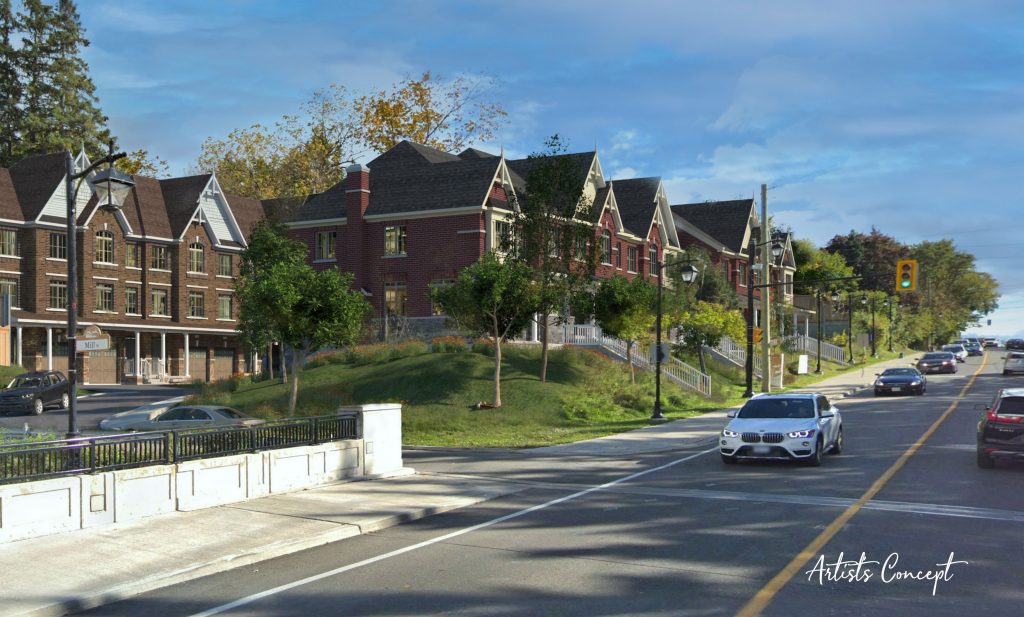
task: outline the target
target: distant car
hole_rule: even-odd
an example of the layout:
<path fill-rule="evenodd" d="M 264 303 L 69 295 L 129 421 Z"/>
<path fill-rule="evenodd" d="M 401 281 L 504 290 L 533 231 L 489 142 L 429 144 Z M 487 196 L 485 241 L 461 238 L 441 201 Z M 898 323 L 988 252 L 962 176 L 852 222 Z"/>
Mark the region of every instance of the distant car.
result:
<path fill-rule="evenodd" d="M 968 356 L 984 356 L 984 350 L 980 344 L 976 343 L 968 343 L 963 346 L 967 349 Z"/>
<path fill-rule="evenodd" d="M 890 368 L 877 375 L 877 379 L 874 383 L 874 396 L 885 394 L 911 394 L 922 395 L 926 392 L 927 378 L 916 369 L 908 367 L 909 368 Z"/>
<path fill-rule="evenodd" d="M 1016 351 L 1010 351 L 1004 357 L 1004 363 L 1002 373 L 1003 375 L 1007 375 L 1024 372 L 1024 352 Z"/>
<path fill-rule="evenodd" d="M 982 339 L 982 343 L 983 347 L 987 348 L 992 347 L 999 347 L 998 339 L 990 337 L 986 337 Z"/>
<path fill-rule="evenodd" d="M 821 465 L 823 452 L 838 454 L 843 450 L 843 434 L 842 419 L 837 408 L 830 403 L 824 394 L 762 394 L 752 397 L 737 411 L 728 414 L 731 419 L 721 432 L 720 452 L 723 463 L 732 464 L 740 460 L 757 459 L 796 460 L 815 466 Z"/>
<path fill-rule="evenodd" d="M 69 405 L 69 384 L 63 373 L 56 371 L 37 371 L 21 374 L 14 378 L 0 394 L 0 413 L 5 415 L 14 412 L 28 413 L 36 415 L 42 414 L 45 408 L 55 405 L 65 410 Z"/>
<path fill-rule="evenodd" d="M 958 362 L 965 362 L 968 356 L 968 350 L 961 344 L 951 344 L 949 345 L 945 345 L 941 347 L 941 351 L 948 351 L 954 354 Z"/>
<path fill-rule="evenodd" d="M 216 427 L 247 426 L 263 423 L 261 419 L 253 418 L 231 407 L 207 405 L 173 407 L 169 409 L 143 410 L 132 410 L 110 416 L 99 423 L 99 428 L 105 430 L 128 431 L 153 431 Z"/>
<path fill-rule="evenodd" d="M 920 372 L 924 374 L 936 372 L 941 373 L 957 373 L 957 361 L 953 353 L 946 351 L 924 353 L 923 357 L 917 362 L 916 367 Z"/>
<path fill-rule="evenodd" d="M 1006 350 L 1017 350 L 1024 351 L 1024 339 L 1016 338 L 1011 338 L 1006 341 L 1004 345 Z"/>
<path fill-rule="evenodd" d="M 999 390 L 977 425 L 977 465 L 982 468 L 989 469 L 995 466 L 995 460 L 999 458 L 1024 458 L 1024 388 L 1008 388 Z"/>

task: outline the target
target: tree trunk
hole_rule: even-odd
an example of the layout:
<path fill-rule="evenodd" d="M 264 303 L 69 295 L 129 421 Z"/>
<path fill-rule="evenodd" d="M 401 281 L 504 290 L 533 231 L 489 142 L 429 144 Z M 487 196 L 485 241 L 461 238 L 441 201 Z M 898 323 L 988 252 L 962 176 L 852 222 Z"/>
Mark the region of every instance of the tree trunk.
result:
<path fill-rule="evenodd" d="M 268 351 L 267 355 L 268 369 L 268 379 L 272 381 L 274 376 L 273 365 L 274 356 L 273 351 L 273 342 L 268 343 Z"/>
<path fill-rule="evenodd" d="M 279 346 L 279 354 L 280 370 L 281 374 L 280 379 L 280 383 L 286 383 L 288 379 L 288 374 L 285 351 L 285 346 L 283 342 Z"/>
<path fill-rule="evenodd" d="M 632 361 L 632 353 L 633 341 L 626 341 L 627 346 L 626 355 L 627 363 L 629 366 L 631 379 L 631 383 L 635 383 L 635 372 L 634 367 Z"/>
<path fill-rule="evenodd" d="M 493 317 L 493 329 L 495 348 L 494 392 L 494 399 L 493 403 L 495 407 L 501 407 L 501 392 L 500 383 L 501 361 L 501 339 L 499 333 L 499 328 L 497 318 Z"/>
<path fill-rule="evenodd" d="M 546 382 L 546 377 L 548 358 L 548 348 L 549 344 L 548 333 L 548 319 L 546 313 L 543 317 L 543 325 L 541 341 L 542 345 L 541 371 L 540 376 L 540 382 Z"/>
<path fill-rule="evenodd" d="M 297 398 L 299 378 L 299 369 L 304 361 L 305 356 L 305 352 L 294 348 L 292 357 L 291 378 L 291 384 L 289 396 L 289 417 L 294 417 L 297 404 Z"/>

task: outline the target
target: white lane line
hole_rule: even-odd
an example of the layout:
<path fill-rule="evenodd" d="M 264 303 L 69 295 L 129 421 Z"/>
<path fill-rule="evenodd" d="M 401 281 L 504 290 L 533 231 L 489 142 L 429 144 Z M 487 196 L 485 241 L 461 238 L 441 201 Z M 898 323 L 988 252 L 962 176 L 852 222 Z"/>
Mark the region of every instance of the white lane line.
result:
<path fill-rule="evenodd" d="M 473 532 L 559 504 L 653 473 L 663 470 L 705 454 L 719 451 L 717 446 L 674 461 L 658 467 L 639 472 L 553 500 L 434 538 L 364 560 L 257 593 L 193 615 L 192 617 L 208 617 L 222 613 L 286 591 L 372 564 Z"/>

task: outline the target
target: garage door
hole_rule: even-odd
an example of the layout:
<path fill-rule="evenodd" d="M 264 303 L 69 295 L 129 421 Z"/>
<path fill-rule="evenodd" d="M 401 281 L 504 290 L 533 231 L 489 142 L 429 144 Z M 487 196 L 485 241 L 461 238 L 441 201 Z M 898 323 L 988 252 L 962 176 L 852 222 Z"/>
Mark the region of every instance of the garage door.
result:
<path fill-rule="evenodd" d="M 116 350 L 112 349 L 108 350 L 88 352 L 88 369 L 87 374 L 88 380 L 84 383 L 95 384 L 114 384 L 118 383 L 117 372 L 117 359 Z"/>
<path fill-rule="evenodd" d="M 199 380 L 204 382 L 208 381 L 207 368 L 207 355 L 205 350 L 196 351 L 194 350 L 189 352 L 189 371 L 190 375 L 193 380 Z"/>
<path fill-rule="evenodd" d="M 234 371 L 234 349 L 217 349 L 215 352 L 214 364 L 215 380 L 229 379 L 232 375 Z"/>

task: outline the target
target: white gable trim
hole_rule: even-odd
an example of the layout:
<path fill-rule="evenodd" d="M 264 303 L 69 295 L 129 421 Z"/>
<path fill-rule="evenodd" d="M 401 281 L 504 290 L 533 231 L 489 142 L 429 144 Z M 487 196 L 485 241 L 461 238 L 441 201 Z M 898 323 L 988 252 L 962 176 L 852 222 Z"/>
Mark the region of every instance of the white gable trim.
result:
<path fill-rule="evenodd" d="M 210 180 L 202 190 L 189 219 L 189 223 L 196 222 L 201 223 L 216 245 L 220 245 L 223 240 L 231 240 L 244 247 L 248 245 L 233 214 L 225 196 L 215 176 L 211 174 Z M 230 238 L 222 238 L 215 231 L 203 206 L 203 197 L 210 197 L 227 227 Z M 176 240 L 182 242 L 188 231 L 187 225 Z"/>

